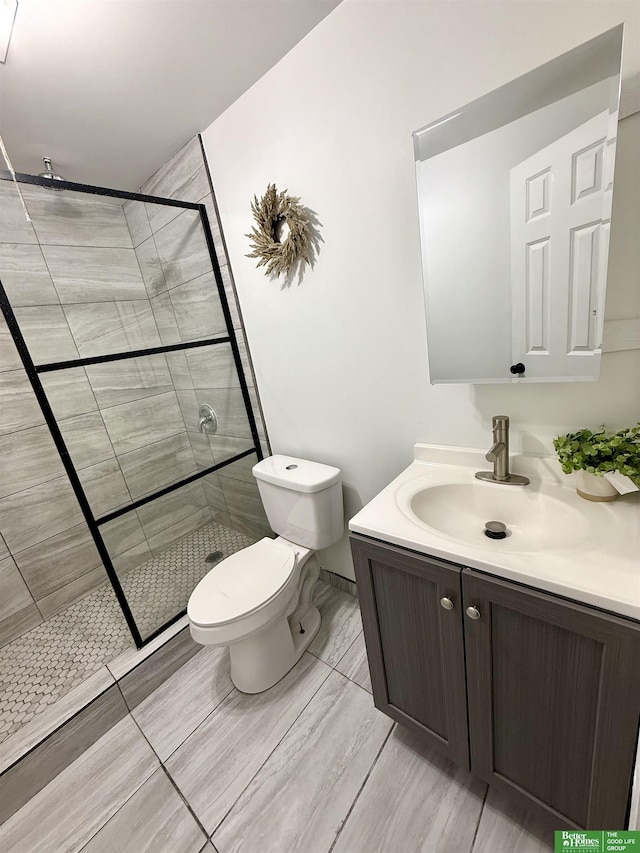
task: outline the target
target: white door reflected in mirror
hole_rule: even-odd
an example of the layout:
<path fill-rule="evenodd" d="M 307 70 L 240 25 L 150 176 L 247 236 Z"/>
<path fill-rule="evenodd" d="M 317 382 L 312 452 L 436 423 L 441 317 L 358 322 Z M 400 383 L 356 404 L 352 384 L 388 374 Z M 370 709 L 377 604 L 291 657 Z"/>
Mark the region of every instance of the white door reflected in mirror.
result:
<path fill-rule="evenodd" d="M 541 378 L 598 376 L 599 362 L 591 357 L 585 362 L 584 357 L 601 354 L 615 149 L 616 127 L 609 131 L 610 114 L 604 111 L 511 169 L 512 361 L 526 361 L 529 374 Z"/>
<path fill-rule="evenodd" d="M 598 379 L 602 340 L 619 95 L 622 30 L 621 25 L 414 133 L 431 383 L 466 382 L 474 383 L 593 380 Z"/>

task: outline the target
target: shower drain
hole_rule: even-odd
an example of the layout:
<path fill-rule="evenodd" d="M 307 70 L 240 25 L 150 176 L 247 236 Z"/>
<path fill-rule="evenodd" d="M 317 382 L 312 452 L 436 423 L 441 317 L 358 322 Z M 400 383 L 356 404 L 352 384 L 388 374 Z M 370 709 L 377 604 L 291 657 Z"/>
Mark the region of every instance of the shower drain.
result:
<path fill-rule="evenodd" d="M 204 562 L 211 563 L 215 563 L 223 558 L 223 552 L 219 551 L 214 551 L 207 555 Z"/>

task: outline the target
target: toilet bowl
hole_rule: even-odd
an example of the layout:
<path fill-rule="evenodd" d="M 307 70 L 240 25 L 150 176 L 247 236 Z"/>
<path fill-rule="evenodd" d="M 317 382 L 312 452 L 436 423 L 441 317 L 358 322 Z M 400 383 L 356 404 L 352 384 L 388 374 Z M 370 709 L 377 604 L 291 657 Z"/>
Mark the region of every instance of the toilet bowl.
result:
<path fill-rule="evenodd" d="M 280 680 L 296 663 L 316 635 L 321 623 L 320 613 L 312 603 L 313 588 L 319 576 L 319 565 L 314 550 L 332 544 L 340 538 L 344 528 L 340 470 L 334 467 L 282 455 L 269 457 L 256 465 L 253 470 L 271 527 L 279 536 L 275 539 L 265 538 L 221 561 L 199 582 L 190 597 L 187 609 L 191 634 L 195 641 L 204 645 L 230 646 L 231 680 L 240 691 L 248 693 L 262 692 Z"/>

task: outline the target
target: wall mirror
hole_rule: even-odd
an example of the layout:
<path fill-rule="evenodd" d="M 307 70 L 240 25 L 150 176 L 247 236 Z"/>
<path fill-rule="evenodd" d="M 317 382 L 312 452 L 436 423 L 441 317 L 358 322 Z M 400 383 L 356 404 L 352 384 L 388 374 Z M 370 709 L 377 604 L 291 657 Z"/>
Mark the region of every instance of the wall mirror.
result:
<path fill-rule="evenodd" d="M 622 24 L 415 132 L 414 136 L 431 384 L 594 380 L 599 378 L 621 70 Z"/>

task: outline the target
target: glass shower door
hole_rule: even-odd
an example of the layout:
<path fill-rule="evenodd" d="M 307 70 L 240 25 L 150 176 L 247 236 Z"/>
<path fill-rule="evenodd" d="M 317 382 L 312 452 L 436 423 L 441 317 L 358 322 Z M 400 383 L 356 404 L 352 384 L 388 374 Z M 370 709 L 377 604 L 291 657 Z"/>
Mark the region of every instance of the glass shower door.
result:
<path fill-rule="evenodd" d="M 36 238 L 26 252 L 35 271 L 30 291 L 3 278 L 2 306 L 86 519 L 137 644 L 143 644 L 183 613 L 192 589 L 214 562 L 254 541 L 268 524 L 255 529 L 243 522 L 242 506 L 251 505 L 257 517 L 263 515 L 251 468 L 262 454 L 204 206 L 66 184 L 61 192 L 27 184 L 22 188 Z"/>

